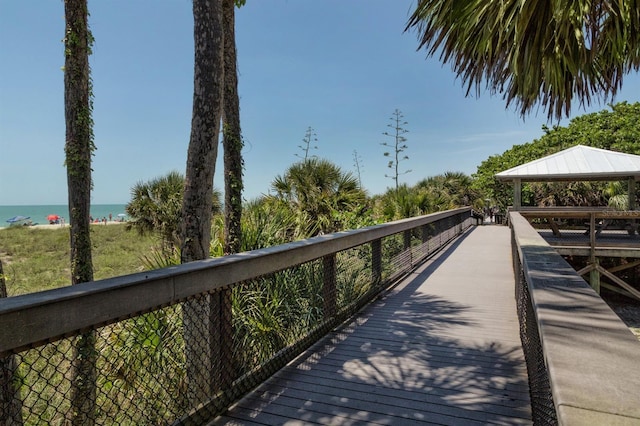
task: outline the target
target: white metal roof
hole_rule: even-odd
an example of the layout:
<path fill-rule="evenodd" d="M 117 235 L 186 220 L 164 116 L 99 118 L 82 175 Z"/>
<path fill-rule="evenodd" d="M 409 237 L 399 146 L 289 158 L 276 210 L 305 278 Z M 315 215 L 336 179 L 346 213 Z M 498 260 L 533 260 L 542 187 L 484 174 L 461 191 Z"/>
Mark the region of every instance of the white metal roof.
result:
<path fill-rule="evenodd" d="M 518 178 L 524 181 L 547 181 L 562 180 L 566 181 L 597 180 L 614 180 L 631 177 L 640 177 L 640 156 L 578 145 L 559 152 L 504 171 L 495 175 L 498 180 L 508 181 Z"/>

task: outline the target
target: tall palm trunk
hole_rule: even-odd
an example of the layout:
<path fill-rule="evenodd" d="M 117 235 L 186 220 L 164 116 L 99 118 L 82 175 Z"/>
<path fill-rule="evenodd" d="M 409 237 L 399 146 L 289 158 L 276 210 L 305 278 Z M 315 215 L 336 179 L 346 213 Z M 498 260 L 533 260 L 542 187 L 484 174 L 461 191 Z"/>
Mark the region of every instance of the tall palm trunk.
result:
<path fill-rule="evenodd" d="M 223 133 L 225 192 L 225 230 L 224 253 L 229 254 L 239 252 L 241 245 L 241 223 L 243 179 L 243 161 L 241 152 L 242 148 L 237 71 L 237 57 L 235 37 L 235 7 L 234 0 L 223 0 L 224 50 L 225 83 L 224 88 L 224 122 Z"/>
<path fill-rule="evenodd" d="M 88 15 L 87 0 L 65 0 L 66 31 L 64 40 L 65 46 L 64 96 L 65 102 L 66 142 L 65 146 L 70 216 L 70 248 L 72 284 L 93 281 L 93 272 L 89 223 L 91 180 L 91 160 L 93 148 L 93 132 L 90 72 L 88 57 L 91 49 L 92 38 L 88 25 Z M 72 363 L 68 376 L 71 382 L 70 396 L 71 404 L 67 417 L 68 423 L 80 425 L 91 425 L 95 422 L 96 372 L 95 336 L 93 332 L 88 332 L 78 337 L 74 345 Z"/>
<path fill-rule="evenodd" d="M 185 178 L 185 188 L 182 209 L 181 240 L 181 263 L 205 259 L 209 256 L 212 211 L 213 183 L 222 110 L 224 75 L 223 53 L 224 37 L 222 18 L 222 0 L 193 0 L 194 30 L 194 91 L 191 130 Z M 219 358 L 216 353 L 220 345 L 212 330 L 220 311 L 217 305 L 217 295 L 187 301 L 183 306 L 184 337 L 187 363 L 188 391 L 189 402 L 194 405 L 204 402 L 215 388 L 216 379 L 214 375 L 217 371 L 215 363 Z"/>

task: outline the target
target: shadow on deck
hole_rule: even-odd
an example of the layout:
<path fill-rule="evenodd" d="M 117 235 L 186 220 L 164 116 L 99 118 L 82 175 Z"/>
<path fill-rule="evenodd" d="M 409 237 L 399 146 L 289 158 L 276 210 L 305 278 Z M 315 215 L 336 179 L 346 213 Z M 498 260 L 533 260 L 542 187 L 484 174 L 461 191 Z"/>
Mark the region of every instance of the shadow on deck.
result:
<path fill-rule="evenodd" d="M 509 229 L 505 227 L 475 227 L 364 310 L 348 324 L 330 334 L 210 424 L 488 424 L 531 424 L 531 412 L 526 369 L 520 341 L 514 296 L 514 286 Z"/>

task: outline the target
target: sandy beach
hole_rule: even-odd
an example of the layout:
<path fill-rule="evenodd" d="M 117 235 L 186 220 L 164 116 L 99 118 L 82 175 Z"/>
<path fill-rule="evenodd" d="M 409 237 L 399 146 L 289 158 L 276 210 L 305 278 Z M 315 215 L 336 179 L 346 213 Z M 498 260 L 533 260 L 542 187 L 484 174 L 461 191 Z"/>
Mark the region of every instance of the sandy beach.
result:
<path fill-rule="evenodd" d="M 64 224 L 37 224 L 29 226 L 25 226 L 22 228 L 33 229 L 47 229 L 52 230 L 64 228 L 68 228 L 70 224 L 66 223 Z M 117 225 L 122 225 L 128 222 L 112 221 L 105 222 L 92 222 L 91 225 L 94 226 Z M 4 229 L 8 229 L 10 227 L 0 227 L 0 231 Z"/>

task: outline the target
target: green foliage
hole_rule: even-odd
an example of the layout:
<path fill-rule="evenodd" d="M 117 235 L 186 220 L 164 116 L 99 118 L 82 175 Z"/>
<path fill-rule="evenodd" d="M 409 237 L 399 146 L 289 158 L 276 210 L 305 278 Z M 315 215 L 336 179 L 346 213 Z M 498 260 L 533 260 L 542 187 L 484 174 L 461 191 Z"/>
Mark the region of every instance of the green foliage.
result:
<path fill-rule="evenodd" d="M 98 350 L 103 364 L 98 379 L 102 399 L 99 405 L 102 415 L 113 421 L 114 412 L 124 416 L 117 423 L 130 421 L 129 413 L 134 410 L 145 413 L 152 424 L 162 424 L 187 408 L 185 360 L 180 304 L 129 319 L 103 328 L 98 339 Z"/>
<path fill-rule="evenodd" d="M 142 235 L 148 233 L 157 233 L 162 238 L 163 248 L 171 251 L 171 247 L 177 246 L 181 216 L 181 211 L 185 180 L 181 173 L 173 171 L 165 175 L 146 182 L 138 182 L 131 190 L 131 200 L 126 207 L 126 212 L 132 218 L 127 224 L 128 228 L 136 229 Z M 214 214 L 219 213 L 221 209 L 220 195 L 219 191 L 214 190 L 214 194 L 211 207 Z"/>
<path fill-rule="evenodd" d="M 23 227 L 13 227 L 0 230 L 0 257 L 3 263 L 8 294 L 12 296 L 71 285 L 69 263 L 69 228 L 43 229 L 34 229 Z M 91 225 L 91 237 L 93 248 L 94 278 L 101 279 L 143 271 L 144 269 L 140 256 L 149 252 L 157 243 L 157 239 L 151 236 L 138 236 L 131 232 L 127 232 L 125 225 Z"/>
<path fill-rule="evenodd" d="M 322 316 L 322 301 L 321 296 L 322 278 L 319 263 L 310 263 L 256 280 L 242 286 L 234 286 L 232 299 L 233 307 L 234 328 L 236 335 L 236 345 L 234 349 L 234 356 L 239 369 L 238 373 L 242 373 L 273 356 L 277 351 L 293 343 L 315 324 Z"/>
<path fill-rule="evenodd" d="M 479 165 L 474 176 L 474 188 L 485 194 L 503 209 L 512 204 L 512 186 L 508 183 L 499 182 L 494 176 L 500 172 L 580 144 L 597 148 L 640 155 L 640 103 L 622 103 L 611 105 L 611 111 L 606 110 L 577 117 L 570 121 L 569 125 L 565 127 L 555 126 L 551 128 L 543 127 L 545 134 L 539 139 L 520 145 L 515 145 L 504 153 L 490 157 Z M 544 205 L 543 199 L 549 195 L 540 185 L 527 184 L 523 186 L 523 205 Z M 557 195 L 561 198 L 571 199 L 570 192 L 576 192 L 576 187 L 559 184 L 549 188 L 556 192 L 565 191 L 568 195 Z M 589 199 L 594 203 L 594 195 L 584 194 L 584 199 Z M 605 186 L 600 186 L 595 189 L 600 192 Z"/>
<path fill-rule="evenodd" d="M 243 251 L 253 250 L 286 243 L 304 238 L 306 234 L 306 227 L 298 222 L 296 214 L 285 204 L 268 198 L 264 198 L 247 203 L 244 208 L 242 222 L 242 247 Z"/>
<path fill-rule="evenodd" d="M 445 174 L 431 177 L 422 180 L 412 187 L 406 185 L 400 185 L 397 190 L 389 190 L 381 196 L 374 197 L 374 218 L 378 221 L 384 222 L 417 216 L 464 206 L 483 207 L 483 194 L 473 187 L 473 180 L 468 176 L 459 172 L 446 172 Z"/>
<path fill-rule="evenodd" d="M 292 165 L 284 175 L 277 176 L 272 183 L 272 188 L 276 194 L 268 197 L 272 203 L 279 203 L 290 208 L 296 215 L 298 225 L 296 234 L 311 236 L 323 233 L 329 233 L 344 229 L 349 225 L 348 220 L 351 216 L 342 213 L 355 210 L 359 215 L 366 213 L 366 194 L 359 186 L 356 178 L 350 173 L 345 173 L 337 166 L 325 159 L 311 158 Z"/>
<path fill-rule="evenodd" d="M 448 0 L 420 0 L 406 27 L 417 30 L 420 48 L 425 48 L 429 56 L 439 54 L 442 63 L 449 63 L 467 87 L 468 94 L 475 86 L 476 95 L 485 87 L 494 93 L 502 93 L 507 105 L 514 103 L 524 116 L 540 102 L 550 117 L 560 118 L 569 114 L 573 97 L 577 98 L 580 104 L 590 105 L 592 96 L 613 97 L 622 84 L 623 76 L 631 70 L 640 68 L 640 20 L 638 16 L 638 3 L 634 1 L 575 0 L 554 2 L 529 0 L 506 0 L 491 2 L 483 0 L 452 1 Z"/>

